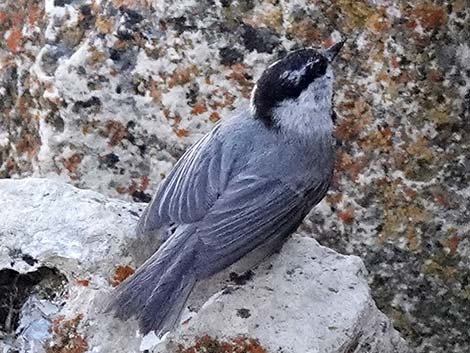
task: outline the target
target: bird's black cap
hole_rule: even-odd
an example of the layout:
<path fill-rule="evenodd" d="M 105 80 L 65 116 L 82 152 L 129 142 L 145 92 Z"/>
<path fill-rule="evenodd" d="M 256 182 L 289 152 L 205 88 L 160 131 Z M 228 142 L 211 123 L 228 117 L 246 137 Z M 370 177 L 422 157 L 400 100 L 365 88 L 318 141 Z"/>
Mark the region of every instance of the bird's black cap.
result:
<path fill-rule="evenodd" d="M 255 118 L 262 120 L 267 126 L 272 125 L 272 112 L 274 108 L 286 99 L 295 99 L 316 79 L 324 75 L 330 62 L 336 57 L 344 42 L 340 42 L 325 50 L 321 51 L 309 48 L 297 50 L 290 53 L 281 59 L 269 66 L 263 73 L 257 82 L 254 90 L 252 94 L 252 106 Z"/>

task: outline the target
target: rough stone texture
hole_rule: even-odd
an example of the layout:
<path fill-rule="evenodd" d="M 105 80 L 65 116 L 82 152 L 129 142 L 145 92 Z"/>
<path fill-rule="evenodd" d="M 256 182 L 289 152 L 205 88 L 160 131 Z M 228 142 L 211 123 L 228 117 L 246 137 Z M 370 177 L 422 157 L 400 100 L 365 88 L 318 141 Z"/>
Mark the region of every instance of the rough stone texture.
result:
<path fill-rule="evenodd" d="M 238 289 L 222 291 L 200 310 L 198 314 L 176 332 L 168 337 L 168 342 L 153 352 L 157 353 L 172 352 L 192 352 L 190 349 L 206 342 L 207 337 L 217 337 L 219 341 L 231 342 L 236 345 L 239 337 L 255 337 L 266 352 L 304 353 L 357 352 L 410 352 L 385 316 L 378 311 L 371 297 L 365 276 L 365 269 L 361 260 L 354 256 L 345 256 L 321 246 L 311 238 L 294 236 L 283 248 L 281 252 L 264 263 L 255 270 L 254 278 Z M 221 349 L 214 352 L 227 352 Z M 201 347 L 197 352 L 204 352 Z"/>
<path fill-rule="evenodd" d="M 62 182 L 28 178 L 20 181 L 0 180 L 0 202 L 3 208 L 0 223 L 0 284 L 8 289 L 15 288 L 14 292 L 0 291 L 0 303 L 14 302 L 25 289 L 30 290 L 20 303 L 15 303 L 13 320 L 18 322 L 15 339 L 1 327 L 3 338 L 0 347 L 1 352 L 56 353 L 113 352 L 132 353 L 148 349 L 154 352 L 209 352 L 227 352 L 342 353 L 346 352 L 407 353 L 409 349 L 388 318 L 376 308 L 368 287 L 363 263 L 358 257 L 341 255 L 320 245 L 312 238 L 296 235 L 281 250 L 249 274 L 237 275 L 235 271 L 246 266 L 242 261 L 197 287 L 191 302 L 191 307 L 200 307 L 202 297 L 206 302 L 198 312 L 188 311 L 181 327 L 160 343 L 149 335 L 143 340 L 137 336 L 135 322 L 123 323 L 99 312 L 110 288 L 131 272 L 121 270 L 134 263 L 126 251 L 136 239 L 132 236 L 140 205 L 106 197 L 93 191 L 81 190 Z M 38 279 L 32 287 L 23 279 L 27 276 Z M 15 281 L 3 281 L 9 272 L 15 273 Z M 9 316 L 2 314 L 2 324 Z"/>
<path fill-rule="evenodd" d="M 117 265 L 127 265 L 131 263 L 129 255 L 129 239 L 135 239 L 135 226 L 144 205 L 116 199 L 110 199 L 94 191 L 81 190 L 67 184 L 46 179 L 28 178 L 21 180 L 0 180 L 0 204 L 2 205 L 0 221 L 0 268 L 10 268 L 22 272 L 29 272 L 42 266 L 49 266 L 73 273 L 74 278 L 79 279 L 91 275 L 103 277 L 112 272 Z"/>
<path fill-rule="evenodd" d="M 135 266 L 129 252 L 132 247 L 137 219 L 144 205 L 106 197 L 93 191 L 81 190 L 61 182 L 30 178 L 21 180 L 0 180 L 0 341 L 15 342 L 26 353 L 44 352 L 43 345 L 51 339 L 49 328 L 54 331 L 54 342 L 60 341 L 62 336 L 67 337 L 73 333 L 69 326 L 75 327 L 81 320 L 75 321 L 91 308 L 90 300 L 99 289 L 119 281 Z M 82 351 L 65 350 L 49 349 L 46 353 L 82 353 Z M 73 321 L 69 322 L 60 315 L 65 315 Z M 2 350 L 0 342 L 0 351 L 7 353 L 16 351 Z M 69 345 L 81 346 L 80 341 Z M 17 338 L 11 333 L 20 333 Z"/>
<path fill-rule="evenodd" d="M 333 31 L 343 32 L 349 39 L 336 64 L 337 78 L 335 104 L 339 119 L 337 131 L 340 146 L 335 184 L 326 201 L 313 213 L 306 225 L 321 243 L 345 253 L 358 254 L 365 260 L 375 300 L 419 352 L 470 352 L 470 340 L 467 319 L 470 315 L 470 200 L 468 187 L 470 175 L 470 5 L 468 0 L 404 1 L 298 0 L 294 1 L 272 0 L 205 1 L 183 0 L 48 0 L 44 1 L 6 0 L 0 4 L 0 104 L 0 176 L 19 177 L 31 174 L 58 178 L 114 196 L 145 202 L 185 148 L 235 107 L 246 105 L 253 82 L 264 67 L 282 53 L 297 46 L 330 44 Z"/>

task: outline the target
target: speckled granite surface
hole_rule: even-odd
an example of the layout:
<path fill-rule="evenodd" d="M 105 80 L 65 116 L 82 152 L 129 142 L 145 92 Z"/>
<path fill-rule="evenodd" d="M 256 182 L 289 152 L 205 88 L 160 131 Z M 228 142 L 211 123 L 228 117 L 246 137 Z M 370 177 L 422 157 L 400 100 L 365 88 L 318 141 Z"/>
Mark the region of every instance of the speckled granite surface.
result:
<path fill-rule="evenodd" d="M 470 210 L 470 4 L 469 0 L 442 1 L 297 1 L 95 0 L 4 0 L 0 5 L 0 100 L 0 177 L 19 177 L 31 174 L 61 179 L 114 196 L 145 202 L 185 148 L 236 107 L 246 106 L 253 82 L 267 64 L 286 51 L 301 46 L 327 46 L 340 31 L 350 38 L 336 63 L 336 109 L 338 116 L 337 136 L 340 143 L 335 184 L 327 199 L 313 213 L 304 226 L 313 229 L 321 243 L 343 252 L 361 255 L 370 271 L 370 281 L 378 306 L 394 320 L 395 325 L 419 352 L 468 352 L 470 348 Z"/>

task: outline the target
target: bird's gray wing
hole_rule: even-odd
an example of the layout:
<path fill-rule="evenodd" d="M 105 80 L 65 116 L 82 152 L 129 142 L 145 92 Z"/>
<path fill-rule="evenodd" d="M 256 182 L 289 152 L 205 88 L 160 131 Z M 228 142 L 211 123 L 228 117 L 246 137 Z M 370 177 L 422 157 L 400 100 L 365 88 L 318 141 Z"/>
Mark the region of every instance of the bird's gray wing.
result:
<path fill-rule="evenodd" d="M 275 238 L 282 239 L 294 232 L 311 208 L 323 198 L 329 186 L 329 179 L 320 180 L 307 190 L 301 191 L 295 190 L 278 180 L 262 178 L 255 176 L 239 176 L 234 182 L 229 184 L 225 191 L 198 225 L 196 235 L 199 240 L 199 255 L 197 273 L 202 277 L 215 273 L 226 267 L 260 245 Z"/>
<path fill-rule="evenodd" d="M 218 137 L 219 124 L 185 152 L 161 185 L 140 219 L 137 230 L 138 234 L 152 233 L 153 231 L 170 224 L 184 224 L 193 223 L 201 219 L 213 205 L 225 184 L 229 167 L 220 150 L 222 144 Z"/>

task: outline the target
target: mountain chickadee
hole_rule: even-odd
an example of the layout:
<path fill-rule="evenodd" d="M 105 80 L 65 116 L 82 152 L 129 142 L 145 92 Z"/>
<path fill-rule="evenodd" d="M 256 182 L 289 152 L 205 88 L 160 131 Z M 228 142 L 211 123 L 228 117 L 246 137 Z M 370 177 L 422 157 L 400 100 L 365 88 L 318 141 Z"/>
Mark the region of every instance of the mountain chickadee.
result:
<path fill-rule="evenodd" d="M 186 301 L 196 282 L 224 269 L 254 249 L 264 248 L 265 256 L 278 249 L 290 234 L 294 232 L 308 213 L 324 196 L 330 184 L 334 162 L 334 154 L 332 94 L 333 76 L 330 64 L 345 42 L 339 42 L 325 50 L 303 49 L 294 51 L 269 66 L 260 77 L 252 92 L 251 109 L 222 121 L 190 148 L 184 154 L 161 185 L 140 219 L 137 230 L 138 236 L 158 236 L 163 244 L 134 274 L 115 289 L 108 307 L 122 320 L 134 316 L 138 320 L 141 332 L 145 334 L 153 330 L 160 336 L 172 328 L 178 319 Z"/>

